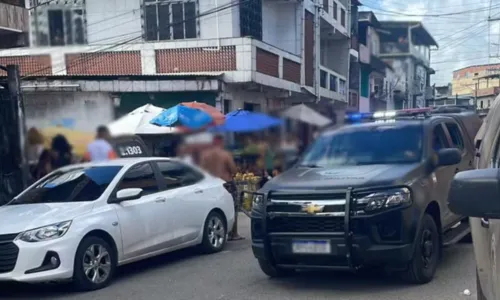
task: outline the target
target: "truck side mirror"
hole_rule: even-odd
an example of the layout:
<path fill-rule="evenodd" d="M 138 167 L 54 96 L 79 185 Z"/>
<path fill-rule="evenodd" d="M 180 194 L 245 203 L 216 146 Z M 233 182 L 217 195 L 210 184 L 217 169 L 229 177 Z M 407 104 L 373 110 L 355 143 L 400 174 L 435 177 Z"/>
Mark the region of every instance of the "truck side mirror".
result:
<path fill-rule="evenodd" d="M 482 169 L 476 170 L 464 171 L 456 174 L 451 184 L 448 199 L 448 204 L 451 211 L 459 215 L 471 217 L 483 218 L 500 219 L 500 169 Z"/>

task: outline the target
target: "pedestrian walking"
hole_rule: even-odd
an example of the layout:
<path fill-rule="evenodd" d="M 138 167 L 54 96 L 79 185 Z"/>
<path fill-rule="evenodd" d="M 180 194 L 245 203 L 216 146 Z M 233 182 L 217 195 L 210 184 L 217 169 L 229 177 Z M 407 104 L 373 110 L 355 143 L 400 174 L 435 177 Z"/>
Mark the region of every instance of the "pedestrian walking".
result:
<path fill-rule="evenodd" d="M 51 144 L 52 162 L 52 168 L 53 170 L 70 165 L 74 162 L 73 160 L 72 147 L 69 143 L 65 136 L 61 135 L 56 135 L 53 139 Z"/>
<path fill-rule="evenodd" d="M 224 140 L 222 136 L 218 135 L 213 138 L 213 146 L 201 152 L 200 159 L 200 167 L 201 167 L 214 176 L 218 177 L 226 181 L 225 185 L 226 189 L 230 192 L 233 198 L 235 210 L 235 220 L 232 229 L 229 234 L 229 240 L 239 240 L 244 239 L 238 232 L 238 215 L 240 207 L 239 198 L 237 194 L 237 189 L 233 179 L 235 174 L 237 173 L 237 168 L 232 154 L 224 149 Z"/>
<path fill-rule="evenodd" d="M 88 145 L 87 150 L 84 156 L 84 161 L 93 162 L 104 161 L 113 159 L 117 158 L 116 152 L 114 150 L 109 141 L 111 137 L 109 130 L 106 126 L 99 126 L 96 134 L 96 138 L 93 142 Z"/>

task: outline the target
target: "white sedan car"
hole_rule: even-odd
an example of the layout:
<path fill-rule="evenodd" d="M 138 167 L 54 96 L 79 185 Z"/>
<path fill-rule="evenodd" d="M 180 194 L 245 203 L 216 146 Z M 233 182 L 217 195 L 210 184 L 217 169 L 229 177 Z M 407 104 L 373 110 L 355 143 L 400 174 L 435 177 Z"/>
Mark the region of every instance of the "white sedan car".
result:
<path fill-rule="evenodd" d="M 226 243 L 228 228 L 232 228 L 235 213 L 232 197 L 224 187 L 224 181 L 214 177 L 195 167 L 174 159 L 152 158 L 119 159 L 103 163 L 94 163 L 70 166 L 53 172 L 37 182 L 0 209 L 0 281 L 38 282 L 72 280 L 79 290 L 94 290 L 107 286 L 112 279 L 117 266 L 122 265 L 186 247 L 199 246 L 204 252 L 211 253 L 221 251 Z"/>

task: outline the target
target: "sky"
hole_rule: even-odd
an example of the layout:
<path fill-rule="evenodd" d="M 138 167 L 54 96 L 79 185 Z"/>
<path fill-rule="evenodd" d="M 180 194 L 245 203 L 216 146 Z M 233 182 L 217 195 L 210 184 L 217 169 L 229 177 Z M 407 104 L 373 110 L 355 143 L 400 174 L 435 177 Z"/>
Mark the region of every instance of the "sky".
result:
<path fill-rule="evenodd" d="M 362 11 L 373 11 L 379 20 L 407 20 L 422 21 L 425 27 L 438 43 L 439 49 L 431 52 L 431 66 L 437 73 L 431 77 L 432 82 L 438 85 L 445 85 L 452 80 L 452 71 L 472 65 L 492 63 L 500 63 L 500 37 L 500 20 L 495 22 L 488 22 L 488 16 L 500 18 L 500 0 L 401 0 L 360 0 L 363 5 Z"/>

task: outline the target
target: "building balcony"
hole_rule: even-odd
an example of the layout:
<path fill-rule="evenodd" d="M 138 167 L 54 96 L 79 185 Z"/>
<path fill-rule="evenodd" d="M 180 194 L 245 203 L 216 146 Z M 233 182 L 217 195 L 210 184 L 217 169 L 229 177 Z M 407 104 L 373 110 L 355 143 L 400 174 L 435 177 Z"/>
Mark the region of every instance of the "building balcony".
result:
<path fill-rule="evenodd" d="M 321 32 L 322 38 L 328 38 L 329 35 L 333 39 L 337 39 L 346 38 L 350 36 L 349 31 L 349 20 L 348 11 L 344 5 L 344 4 L 337 0 L 322 0 L 323 8 L 320 15 L 321 21 Z"/>
<path fill-rule="evenodd" d="M 0 64 L 20 64 L 23 76 L 39 76 L 100 77 L 107 76 L 132 77 L 152 75 L 191 75 L 218 74 L 227 83 L 241 83 L 252 82 L 285 90 L 301 92 L 301 85 L 303 81 L 301 57 L 294 55 L 262 42 L 249 38 L 228 38 L 224 39 L 206 39 L 144 43 L 136 43 L 117 46 L 104 52 L 100 46 L 73 46 L 30 48 L 10 50 L 0 50 Z"/>
<path fill-rule="evenodd" d="M 324 66 L 320 66 L 320 96 L 326 98 L 334 100 L 343 102 L 347 102 L 347 96 L 348 88 L 346 85 L 346 77 L 341 75 L 334 71 Z"/>
<path fill-rule="evenodd" d="M 29 18 L 29 14 L 27 9 L 23 7 L 4 3 L 0 3 L 0 48 L 22 47 L 28 45 Z"/>

